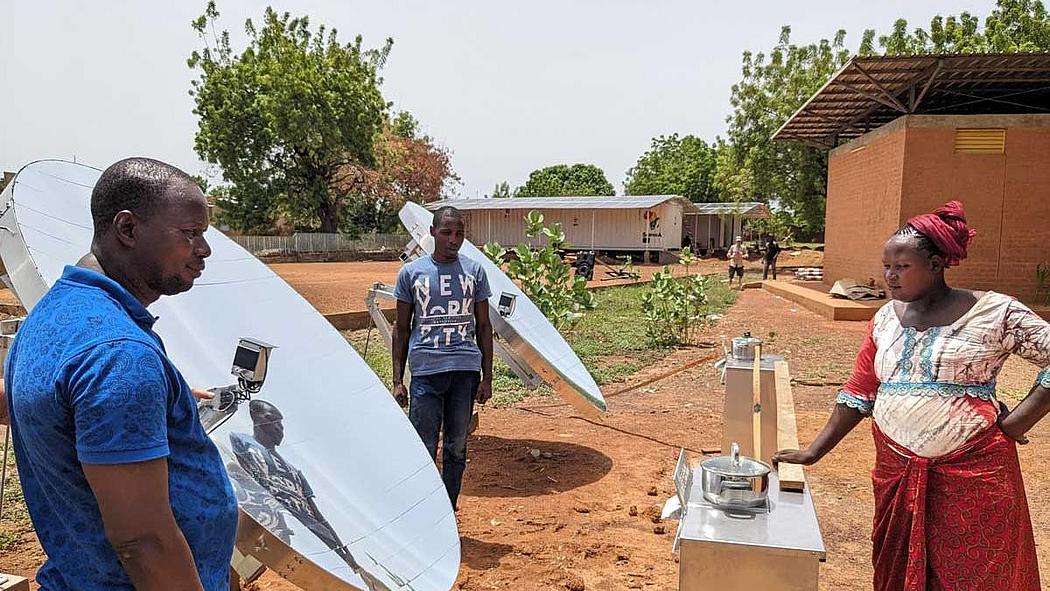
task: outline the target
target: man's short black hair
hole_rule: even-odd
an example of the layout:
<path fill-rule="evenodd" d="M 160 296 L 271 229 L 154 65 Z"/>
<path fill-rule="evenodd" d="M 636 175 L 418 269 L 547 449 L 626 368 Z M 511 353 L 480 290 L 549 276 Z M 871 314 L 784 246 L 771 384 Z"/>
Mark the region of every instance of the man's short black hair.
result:
<path fill-rule="evenodd" d="M 433 227 L 437 227 L 445 217 L 462 221 L 463 215 L 460 210 L 452 206 L 446 205 L 435 210 L 432 225 Z"/>
<path fill-rule="evenodd" d="M 195 182 L 188 174 L 169 164 L 153 159 L 141 157 L 135 157 L 118 161 L 107 168 L 101 175 L 92 192 L 91 207 L 95 237 L 101 237 L 111 226 L 115 215 L 121 211 L 127 210 L 142 218 L 150 216 L 172 183 L 183 181 Z"/>
<path fill-rule="evenodd" d="M 283 417 L 283 414 L 270 402 L 260 399 L 251 399 L 249 403 L 249 412 L 254 424 L 261 424 L 263 413 L 272 410 Z"/>

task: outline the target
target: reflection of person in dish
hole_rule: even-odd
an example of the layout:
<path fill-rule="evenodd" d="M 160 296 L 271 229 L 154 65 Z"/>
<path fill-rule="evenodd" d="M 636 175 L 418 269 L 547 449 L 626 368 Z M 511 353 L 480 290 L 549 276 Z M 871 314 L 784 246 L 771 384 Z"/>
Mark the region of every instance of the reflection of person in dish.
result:
<path fill-rule="evenodd" d="M 283 415 L 275 406 L 268 402 L 256 399 L 249 402 L 249 411 L 253 424 L 253 434 L 231 433 L 230 440 L 234 454 L 241 468 L 279 502 L 281 506 L 304 525 L 340 557 L 369 584 L 369 589 L 385 589 L 385 587 L 360 567 L 333 528 L 320 512 L 314 501 L 314 493 L 301 471 L 292 465 L 277 452 L 276 447 L 280 445 L 284 436 Z M 283 538 L 291 532 L 286 527 L 277 534 Z"/>
<path fill-rule="evenodd" d="M 856 360 L 852 376 L 837 396 L 834 411 L 823 429 L 806 450 L 783 450 L 774 455 L 774 462 L 813 464 L 826 454 L 866 416 L 871 416 L 876 454 L 872 475 L 875 501 L 873 544 L 874 588 L 879 591 L 942 589 L 973 591 L 990 589 L 1035 590 L 1040 586 L 1035 543 L 1016 446 L 1027 441 L 1024 434 L 1050 411 L 1050 324 L 1008 295 L 949 287 L 945 281 L 945 270 L 965 259 L 973 231 L 968 228 L 961 204 L 951 201 L 933 213 L 916 216 L 887 241 L 883 251 L 884 278 L 894 298 L 876 313 Z M 1012 353 L 1043 369 L 1028 394 L 1012 411 L 996 399 L 996 376 Z"/>

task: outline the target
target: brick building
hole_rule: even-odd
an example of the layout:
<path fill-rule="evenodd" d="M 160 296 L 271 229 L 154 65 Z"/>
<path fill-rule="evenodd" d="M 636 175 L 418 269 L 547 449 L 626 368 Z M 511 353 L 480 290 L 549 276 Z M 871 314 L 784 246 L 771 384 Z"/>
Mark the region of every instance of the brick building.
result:
<path fill-rule="evenodd" d="M 775 139 L 800 141 L 832 149 L 829 156 L 825 239 L 825 279 L 830 282 L 843 278 L 882 280 L 881 251 L 886 239 L 913 215 L 929 212 L 951 198 L 963 202 L 970 225 L 978 231 L 966 261 L 948 273 L 949 282 L 956 286 L 1005 292 L 1031 303 L 1044 303 L 1050 287 L 1036 271 L 1050 261 L 1050 55 L 1001 55 L 855 58 L 779 130 Z"/>

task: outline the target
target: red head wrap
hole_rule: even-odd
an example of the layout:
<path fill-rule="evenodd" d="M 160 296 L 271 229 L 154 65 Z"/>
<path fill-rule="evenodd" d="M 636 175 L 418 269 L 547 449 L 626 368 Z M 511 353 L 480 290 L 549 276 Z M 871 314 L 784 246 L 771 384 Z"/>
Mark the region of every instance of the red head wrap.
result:
<path fill-rule="evenodd" d="M 961 203 L 953 200 L 948 202 L 942 207 L 936 210 L 931 214 L 925 214 L 913 217 L 906 223 L 931 240 L 946 257 L 946 266 L 953 266 L 958 264 L 967 257 L 967 249 L 976 232 L 967 225 L 963 208 Z"/>

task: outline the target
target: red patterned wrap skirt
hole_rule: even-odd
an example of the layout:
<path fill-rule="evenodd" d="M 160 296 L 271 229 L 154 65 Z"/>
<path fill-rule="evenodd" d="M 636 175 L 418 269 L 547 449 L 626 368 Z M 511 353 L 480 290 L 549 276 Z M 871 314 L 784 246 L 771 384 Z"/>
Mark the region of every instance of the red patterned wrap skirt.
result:
<path fill-rule="evenodd" d="M 873 541 L 874 590 L 879 591 L 1028 591 L 1041 589 L 1032 526 L 1015 444 L 994 425 L 954 452 L 933 459 L 916 456 L 884 435 L 872 421 L 876 452 L 875 468 L 872 473 L 875 502 Z"/>

